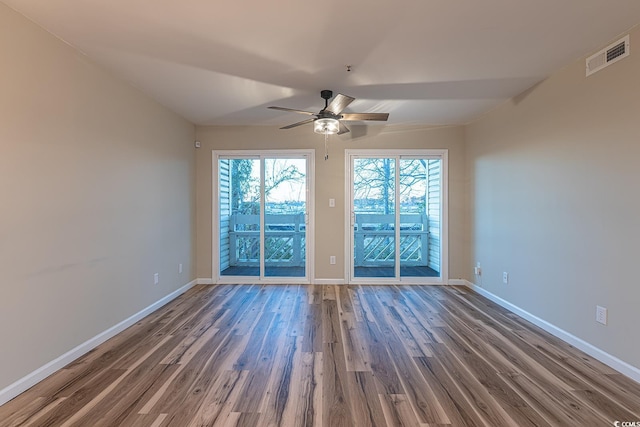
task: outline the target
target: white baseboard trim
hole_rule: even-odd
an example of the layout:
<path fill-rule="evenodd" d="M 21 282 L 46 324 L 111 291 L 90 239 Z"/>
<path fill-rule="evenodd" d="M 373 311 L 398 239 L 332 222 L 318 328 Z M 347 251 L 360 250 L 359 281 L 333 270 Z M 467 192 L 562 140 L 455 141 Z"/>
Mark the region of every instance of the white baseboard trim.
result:
<path fill-rule="evenodd" d="M 471 285 L 471 283 L 464 279 L 449 279 L 448 282 L 449 285 L 458 286 L 467 286 Z"/>
<path fill-rule="evenodd" d="M 343 279 L 328 279 L 316 278 L 312 280 L 313 285 L 314 284 L 323 285 L 341 285 L 345 284 L 345 280 Z"/>
<path fill-rule="evenodd" d="M 196 284 L 201 285 L 213 285 L 214 283 L 213 279 L 211 278 L 197 278 L 196 280 Z"/>
<path fill-rule="evenodd" d="M 575 347 L 628 377 L 640 383 L 640 368 L 634 366 L 614 356 L 558 327 L 532 314 L 497 296 L 483 288 L 468 281 L 464 280 L 466 286 L 472 290 L 541 328 L 560 339 Z"/>
<path fill-rule="evenodd" d="M 142 310 L 119 323 L 93 337 L 69 351 L 32 372 L 1 390 L 0 391 L 0 405 L 2 405 L 75 360 L 109 339 L 176 298 L 191 288 L 196 284 L 196 279 L 166 296 Z"/>

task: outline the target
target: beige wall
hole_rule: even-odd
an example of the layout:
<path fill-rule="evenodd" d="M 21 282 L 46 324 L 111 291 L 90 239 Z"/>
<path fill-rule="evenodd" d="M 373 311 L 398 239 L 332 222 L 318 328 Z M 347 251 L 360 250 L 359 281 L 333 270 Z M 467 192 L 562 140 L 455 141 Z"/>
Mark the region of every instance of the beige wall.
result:
<path fill-rule="evenodd" d="M 194 126 L 141 95 L 138 91 L 112 77 L 67 45 L 0 3 L 0 390 L 94 336 L 162 298 L 195 277 L 195 185 Z M 160 285 L 153 286 L 153 272 L 160 273 Z M 178 263 L 184 263 L 184 273 L 178 276 Z"/>
<path fill-rule="evenodd" d="M 635 366 L 640 368 L 640 342 L 636 328 L 640 298 L 640 287 L 635 281 L 640 235 L 640 199 L 638 189 L 640 182 L 640 56 L 636 50 L 633 54 L 586 79 L 584 60 L 575 62 L 540 84 L 467 127 L 466 137 L 471 193 L 471 262 L 465 266 L 465 274 L 472 277 L 473 262 L 482 262 L 483 274 L 476 282 L 491 292 L 558 327 Z M 595 322 L 596 304 L 609 308 L 609 324 L 605 327 Z M 636 29 L 631 36 L 631 46 L 640 44 L 640 32 Z M 510 272 L 510 284 L 502 284 L 502 271 Z"/>
<path fill-rule="evenodd" d="M 449 150 L 449 233 L 450 237 L 449 260 L 450 278 L 462 278 L 468 263 L 465 233 L 466 201 L 467 197 L 465 184 L 463 130 L 459 127 L 427 128 L 369 127 L 366 136 L 364 127 L 354 127 L 352 134 L 330 137 L 329 160 L 324 161 L 324 138 L 313 133 L 311 125 L 287 130 L 270 127 L 249 126 L 245 127 L 198 127 L 196 133 L 202 147 L 197 152 L 197 275 L 202 278 L 212 278 L 211 212 L 212 208 L 212 150 L 245 149 L 316 149 L 316 192 L 315 277 L 321 279 L 344 279 L 344 249 L 345 169 L 344 148 L 422 148 L 445 148 Z M 336 208 L 328 208 L 328 198 L 336 198 Z M 329 255 L 337 255 L 337 265 L 329 265 Z"/>

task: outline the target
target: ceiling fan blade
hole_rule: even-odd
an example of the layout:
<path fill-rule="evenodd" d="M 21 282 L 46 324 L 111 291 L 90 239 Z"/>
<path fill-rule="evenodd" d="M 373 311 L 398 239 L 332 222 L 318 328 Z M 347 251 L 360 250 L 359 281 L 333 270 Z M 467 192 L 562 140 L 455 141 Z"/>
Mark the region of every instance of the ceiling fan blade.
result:
<path fill-rule="evenodd" d="M 339 130 L 337 134 L 339 135 L 350 132 L 350 130 L 345 124 L 340 121 L 339 124 Z"/>
<path fill-rule="evenodd" d="M 334 114 L 339 115 L 349 104 L 355 100 L 355 98 L 351 97 L 341 94 L 337 94 L 329 104 L 325 110 Z"/>
<path fill-rule="evenodd" d="M 312 119 L 308 119 L 279 128 L 282 129 L 290 129 L 299 126 L 309 123 L 313 122 L 316 119 L 314 118 L 310 118 Z"/>
<path fill-rule="evenodd" d="M 389 113 L 347 113 L 342 115 L 342 120 L 353 121 L 367 120 L 380 121 L 387 121 L 388 119 Z"/>
<path fill-rule="evenodd" d="M 270 106 L 266 108 L 284 111 L 298 113 L 309 115 L 316 115 L 316 113 L 300 110 L 274 106 Z"/>

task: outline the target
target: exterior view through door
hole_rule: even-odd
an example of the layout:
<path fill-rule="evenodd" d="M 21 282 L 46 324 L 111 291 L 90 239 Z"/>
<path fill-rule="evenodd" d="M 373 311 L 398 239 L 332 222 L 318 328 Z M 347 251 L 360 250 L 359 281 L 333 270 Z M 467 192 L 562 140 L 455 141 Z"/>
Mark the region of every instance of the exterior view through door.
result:
<path fill-rule="evenodd" d="M 446 150 L 385 150 L 381 151 L 365 150 L 347 150 L 347 169 L 350 180 L 348 191 L 350 211 L 347 219 L 349 240 L 347 253 L 351 254 L 348 269 L 349 282 L 357 283 L 374 282 L 391 283 L 399 280 L 410 283 L 447 283 L 446 230 Z"/>
<path fill-rule="evenodd" d="M 217 176 L 217 213 L 214 221 L 218 245 L 217 257 L 214 254 L 217 282 L 240 283 L 250 283 L 276 281 L 280 283 L 293 282 L 309 282 L 309 258 L 308 244 L 310 173 L 312 166 L 312 152 L 214 152 L 214 182 Z"/>

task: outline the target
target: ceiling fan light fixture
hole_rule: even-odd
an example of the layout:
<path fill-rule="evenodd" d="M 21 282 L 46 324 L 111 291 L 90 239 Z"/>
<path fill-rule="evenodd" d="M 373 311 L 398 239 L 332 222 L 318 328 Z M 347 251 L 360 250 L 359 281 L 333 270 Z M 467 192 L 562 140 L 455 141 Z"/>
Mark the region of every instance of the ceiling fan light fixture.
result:
<path fill-rule="evenodd" d="M 323 134 L 327 135 L 336 134 L 339 132 L 340 125 L 339 124 L 339 120 L 332 118 L 319 118 L 314 121 L 314 132 L 319 134 Z"/>

